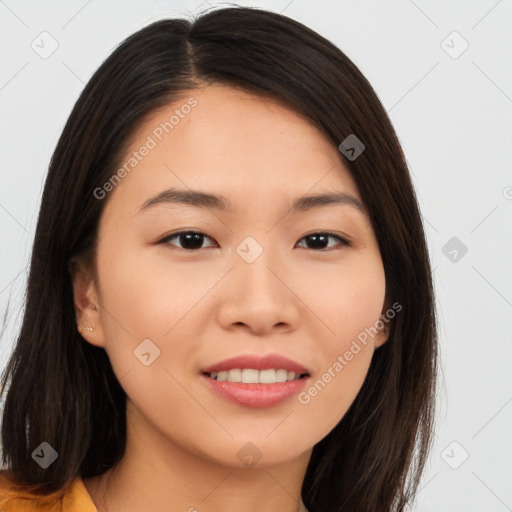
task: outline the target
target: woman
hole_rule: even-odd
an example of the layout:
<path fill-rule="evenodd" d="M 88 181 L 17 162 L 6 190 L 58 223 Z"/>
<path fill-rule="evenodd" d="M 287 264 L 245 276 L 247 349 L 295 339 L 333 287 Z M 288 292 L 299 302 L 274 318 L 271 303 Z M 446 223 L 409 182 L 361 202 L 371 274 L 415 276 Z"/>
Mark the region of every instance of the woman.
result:
<path fill-rule="evenodd" d="M 44 191 L 33 249 L 24 317 L 17 344 L 3 376 L 2 395 L 6 391 L 2 430 L 4 465 L 1 510 L 155 511 L 402 511 L 413 502 L 432 436 L 436 366 L 436 322 L 430 265 L 421 218 L 403 153 L 389 120 L 373 89 L 352 62 L 334 45 L 300 23 L 276 13 L 247 8 L 225 8 L 206 13 L 193 22 L 167 19 L 148 26 L 125 40 L 95 73 L 76 103 L 53 155 Z"/>

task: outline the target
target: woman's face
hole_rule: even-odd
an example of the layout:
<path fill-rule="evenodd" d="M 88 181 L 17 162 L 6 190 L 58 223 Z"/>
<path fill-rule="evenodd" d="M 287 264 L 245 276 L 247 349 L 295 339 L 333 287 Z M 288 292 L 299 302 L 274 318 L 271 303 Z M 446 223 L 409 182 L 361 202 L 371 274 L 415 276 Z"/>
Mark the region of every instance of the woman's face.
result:
<path fill-rule="evenodd" d="M 301 116 L 277 103 L 216 83 L 204 89 L 190 91 L 190 95 L 150 116 L 138 130 L 114 180 L 94 193 L 107 203 L 100 222 L 97 256 L 98 282 L 84 280 L 75 289 L 83 314 L 95 330 L 83 334 L 90 343 L 105 348 L 114 371 L 128 397 L 127 413 L 135 432 L 215 462 L 240 467 L 256 462 L 262 467 L 297 458 L 326 436 L 345 414 L 364 381 L 374 350 L 388 338 L 385 328 L 374 334 L 380 316 L 385 310 L 385 275 L 376 239 L 357 188 L 337 148 Z M 288 358 L 309 375 L 291 383 L 256 383 L 294 378 L 285 362 L 270 359 L 265 371 L 257 372 L 257 359 L 272 354 Z M 220 362 L 238 356 L 255 357 L 230 364 L 218 378 L 247 381 L 241 383 L 212 380 Z M 343 194 L 343 202 L 305 201 L 292 208 L 298 199 L 321 194 Z M 222 205 L 208 198 L 194 204 L 184 196 L 192 191 L 222 197 Z"/>

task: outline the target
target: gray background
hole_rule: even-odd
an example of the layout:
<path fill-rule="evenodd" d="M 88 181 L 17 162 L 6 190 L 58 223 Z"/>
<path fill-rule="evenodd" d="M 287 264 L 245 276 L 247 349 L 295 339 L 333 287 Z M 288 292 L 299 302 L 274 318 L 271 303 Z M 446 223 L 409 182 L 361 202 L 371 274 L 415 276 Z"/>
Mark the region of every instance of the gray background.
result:
<path fill-rule="evenodd" d="M 425 223 L 433 263 L 439 315 L 442 370 L 436 440 L 415 510 L 419 512 L 500 512 L 512 509 L 512 379 L 511 375 L 512 257 L 512 0 L 450 1 L 429 0 L 351 1 L 270 0 L 241 2 L 237 5 L 263 7 L 296 18 L 335 43 L 356 63 L 377 91 L 397 131 L 411 169 Z M 163 2 L 143 1 L 55 0 L 47 2 L 0 0 L 0 45 L 3 49 L 0 70 L 0 138 L 2 146 L 0 172 L 0 316 L 8 322 L 0 345 L 0 371 L 4 367 L 20 322 L 27 269 L 44 180 L 51 154 L 73 105 L 91 74 L 122 39 L 150 22 L 166 16 L 186 16 L 208 7 L 208 2 Z M 210 0 L 210 5 L 228 5 Z"/>

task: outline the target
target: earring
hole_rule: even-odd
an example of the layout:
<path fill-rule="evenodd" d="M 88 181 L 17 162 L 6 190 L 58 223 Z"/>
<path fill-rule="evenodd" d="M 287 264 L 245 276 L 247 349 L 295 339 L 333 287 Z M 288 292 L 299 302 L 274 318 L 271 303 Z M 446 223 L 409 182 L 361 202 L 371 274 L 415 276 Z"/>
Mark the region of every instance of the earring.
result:
<path fill-rule="evenodd" d="M 93 331 L 94 329 L 94 327 L 87 326 L 83 325 L 79 325 L 78 328 L 79 331 Z"/>

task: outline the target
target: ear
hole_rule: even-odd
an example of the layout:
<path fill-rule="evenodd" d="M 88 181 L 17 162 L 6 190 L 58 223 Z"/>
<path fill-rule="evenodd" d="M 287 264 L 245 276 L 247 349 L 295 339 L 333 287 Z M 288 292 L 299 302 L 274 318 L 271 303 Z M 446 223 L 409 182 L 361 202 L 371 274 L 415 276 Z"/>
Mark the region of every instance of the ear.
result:
<path fill-rule="evenodd" d="M 383 345 L 389 338 L 389 325 L 383 321 L 381 322 L 385 325 L 384 326 L 381 330 L 380 328 L 378 333 L 374 338 L 374 348 L 376 349 Z"/>
<path fill-rule="evenodd" d="M 89 266 L 80 261 L 73 260 L 70 264 L 70 273 L 72 285 L 77 327 L 78 331 L 87 342 L 99 347 L 104 347 L 104 340 L 103 329 L 101 321 L 101 310 L 98 298 L 97 290 L 92 271 Z"/>
<path fill-rule="evenodd" d="M 374 348 L 377 349 L 378 348 L 388 341 L 390 332 L 391 322 L 392 321 L 385 313 L 390 309 L 388 300 L 386 299 L 379 319 L 380 320 L 376 325 L 379 331 L 374 338 Z"/>

